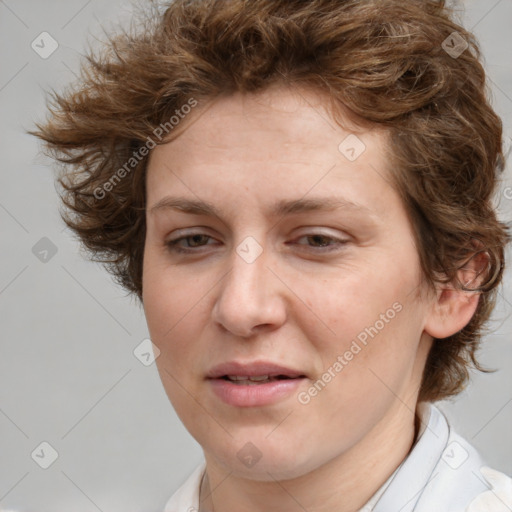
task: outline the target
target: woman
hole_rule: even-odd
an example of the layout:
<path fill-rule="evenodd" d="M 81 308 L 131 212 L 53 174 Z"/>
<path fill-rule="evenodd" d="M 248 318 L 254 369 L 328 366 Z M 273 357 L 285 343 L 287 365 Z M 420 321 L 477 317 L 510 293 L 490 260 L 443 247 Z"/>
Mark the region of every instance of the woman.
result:
<path fill-rule="evenodd" d="M 384 1 L 176 0 L 155 15 L 142 31 L 111 39 L 110 51 L 90 58 L 77 89 L 55 98 L 52 116 L 36 133 L 65 166 L 63 199 L 69 210 L 65 220 L 96 258 L 102 258 L 120 283 L 142 301 L 163 385 L 184 425 L 203 448 L 205 460 L 166 504 L 165 512 L 282 511 L 469 512 L 511 510 L 512 480 L 486 466 L 473 447 L 453 432 L 433 402 L 458 394 L 466 383 L 470 366 L 479 368 L 475 354 L 504 269 L 504 248 L 509 239 L 506 226 L 497 219 L 491 203 L 502 164 L 501 123 L 484 96 L 485 77 L 473 36 L 451 20 L 442 2 L 388 0 Z"/>

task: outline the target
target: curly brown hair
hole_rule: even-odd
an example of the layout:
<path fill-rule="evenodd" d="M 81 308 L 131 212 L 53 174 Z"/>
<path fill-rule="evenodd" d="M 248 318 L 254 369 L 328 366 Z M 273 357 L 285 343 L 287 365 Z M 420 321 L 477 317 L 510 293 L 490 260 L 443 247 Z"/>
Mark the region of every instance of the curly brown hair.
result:
<path fill-rule="evenodd" d="M 456 394 L 464 387 L 471 366 L 481 369 L 475 355 L 494 304 L 504 268 L 504 248 L 510 239 L 506 225 L 499 221 L 491 203 L 503 164 L 501 122 L 486 98 L 485 75 L 476 38 L 456 23 L 442 0 L 176 0 L 159 7 L 149 0 L 150 11 L 138 28 L 112 33 L 101 51 L 89 51 L 76 84 L 61 94 L 53 92 L 48 106 L 51 116 L 32 133 L 42 139 L 49 154 L 63 164 L 61 197 L 65 208 L 61 213 L 67 225 L 77 235 L 93 260 L 103 262 L 119 284 L 142 300 L 142 269 L 145 234 L 145 171 L 151 147 L 171 139 L 179 133 L 171 119 L 184 118 L 185 106 L 236 92 L 257 92 L 277 83 L 287 83 L 328 93 L 333 113 L 340 104 L 360 122 L 384 127 L 390 135 L 393 176 L 413 225 L 424 278 L 432 286 L 440 282 L 458 283 L 458 270 L 478 251 L 486 251 L 489 263 L 484 281 L 475 291 L 480 294 L 478 307 L 470 322 L 460 331 L 442 341 L 435 339 L 426 365 L 419 400 L 432 401 Z M 167 137 L 154 138 L 165 130 Z"/>

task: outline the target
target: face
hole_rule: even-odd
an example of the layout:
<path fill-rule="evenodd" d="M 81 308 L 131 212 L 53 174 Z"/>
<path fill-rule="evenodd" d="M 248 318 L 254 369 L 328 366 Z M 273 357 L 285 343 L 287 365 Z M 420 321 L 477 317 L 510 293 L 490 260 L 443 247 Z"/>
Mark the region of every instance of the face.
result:
<path fill-rule="evenodd" d="M 340 128 L 325 110 L 326 99 L 312 92 L 275 87 L 257 95 L 232 95 L 196 108 L 185 121 L 188 127 L 176 140 L 153 149 L 147 171 L 147 227 L 143 272 L 143 301 L 151 339 L 161 352 L 156 362 L 166 391 L 183 424 L 203 447 L 206 457 L 227 469 L 255 479 L 288 478 L 303 475 L 348 452 L 391 422 L 405 402 L 413 411 L 430 340 L 424 329 L 430 303 L 420 291 L 420 264 L 411 226 L 402 202 L 390 182 L 386 156 L 387 140 L 385 131 L 353 129 L 347 119 Z"/>

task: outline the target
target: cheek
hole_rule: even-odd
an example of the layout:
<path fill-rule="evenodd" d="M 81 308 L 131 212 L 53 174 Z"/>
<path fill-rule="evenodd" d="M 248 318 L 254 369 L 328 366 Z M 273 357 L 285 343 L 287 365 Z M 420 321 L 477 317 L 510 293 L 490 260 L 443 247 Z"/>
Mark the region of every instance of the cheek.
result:
<path fill-rule="evenodd" d="M 338 381 L 349 390 L 356 388 L 362 389 L 376 383 L 376 377 L 369 370 L 381 375 L 383 379 L 399 386 L 400 375 L 413 366 L 422 329 L 421 311 L 412 292 L 419 281 L 413 265 L 405 266 L 381 259 L 363 268 L 353 269 L 343 277 L 325 282 L 303 282 L 302 293 L 307 291 L 306 314 L 294 316 L 300 321 L 299 329 L 305 334 L 320 356 L 318 371 L 325 371 L 336 363 L 338 356 L 342 356 L 342 371 L 338 361 L 336 376 L 344 374 Z M 409 273 L 401 268 L 412 268 Z"/>
<path fill-rule="evenodd" d="M 143 295 L 145 315 L 151 339 L 160 351 L 156 364 L 165 391 L 179 417 L 189 425 L 200 424 L 204 417 L 204 412 L 191 397 L 196 395 L 198 391 L 197 387 L 201 379 L 199 375 L 201 365 L 197 363 L 201 351 L 198 345 L 201 339 L 199 317 L 205 314 L 206 299 L 197 283 L 191 283 L 189 279 L 180 278 L 179 273 L 162 265 L 153 266 L 149 257 L 143 276 Z"/>
<path fill-rule="evenodd" d="M 191 283 L 189 279 L 180 278 L 180 274 L 156 258 L 150 253 L 144 263 L 143 276 L 143 300 L 145 317 L 152 342 L 161 350 L 156 362 L 166 389 L 176 385 L 166 372 L 178 377 L 179 369 L 189 365 L 188 361 L 193 357 L 192 352 L 194 348 L 190 335 L 194 328 L 198 313 L 201 309 L 201 293 L 196 283 Z"/>
<path fill-rule="evenodd" d="M 143 300 L 145 315 L 151 335 L 156 339 L 165 342 L 167 338 L 171 338 L 173 334 L 181 323 L 187 323 L 187 318 L 195 314 L 195 305 L 199 305 L 205 294 L 202 290 L 203 286 L 201 280 L 179 271 L 175 266 L 171 266 L 162 253 L 156 247 L 150 246 L 146 250 L 144 255 L 143 276 Z"/>
<path fill-rule="evenodd" d="M 410 288 L 412 280 L 405 277 L 387 275 L 384 279 L 380 271 L 370 266 L 366 268 L 353 269 L 345 273 L 340 272 L 340 277 L 322 283 L 315 280 L 302 280 L 301 290 L 297 290 L 298 297 L 306 297 L 303 301 L 307 307 L 308 315 L 296 316 L 303 319 L 302 326 L 304 330 L 315 329 L 324 340 L 333 339 L 346 340 L 355 338 L 366 329 L 377 323 L 377 328 L 380 332 L 397 318 L 397 311 L 403 303 Z"/>

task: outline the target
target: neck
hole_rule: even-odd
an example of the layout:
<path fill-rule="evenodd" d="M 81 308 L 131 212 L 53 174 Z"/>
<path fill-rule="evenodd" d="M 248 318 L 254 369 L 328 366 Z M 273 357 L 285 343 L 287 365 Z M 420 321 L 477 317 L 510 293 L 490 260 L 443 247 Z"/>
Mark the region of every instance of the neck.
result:
<path fill-rule="evenodd" d="M 257 481 L 238 476 L 234 473 L 228 473 L 211 457 L 205 452 L 207 467 L 199 512 L 226 512 L 234 510 L 241 512 L 280 512 L 284 510 L 291 512 L 354 512 L 360 509 L 385 482 L 407 456 L 413 444 L 418 426 L 413 413 L 403 403 L 397 403 L 395 407 L 356 445 L 349 450 L 335 457 L 325 464 L 301 476 L 280 482 L 275 480 L 265 481 Z"/>

